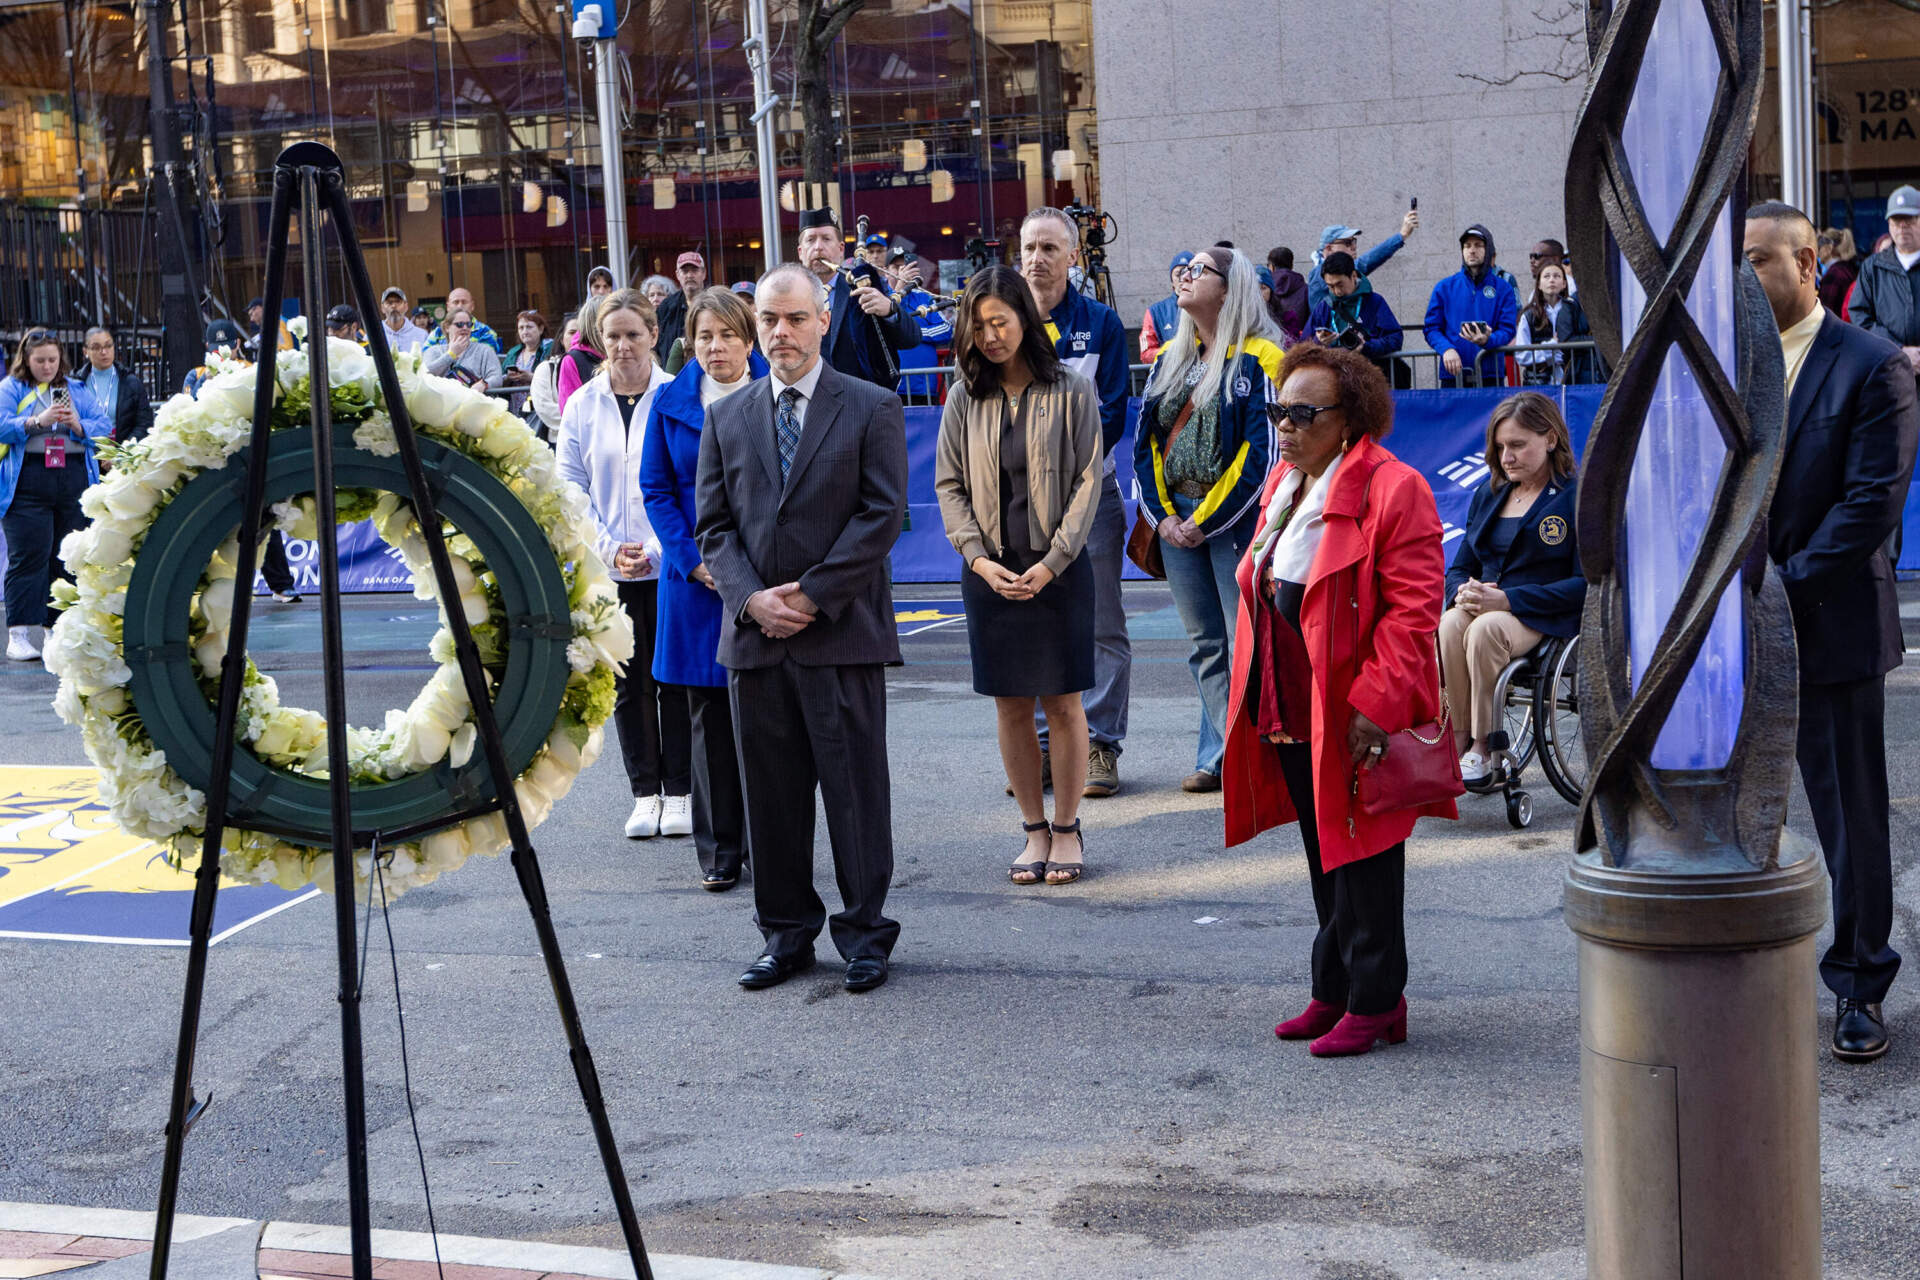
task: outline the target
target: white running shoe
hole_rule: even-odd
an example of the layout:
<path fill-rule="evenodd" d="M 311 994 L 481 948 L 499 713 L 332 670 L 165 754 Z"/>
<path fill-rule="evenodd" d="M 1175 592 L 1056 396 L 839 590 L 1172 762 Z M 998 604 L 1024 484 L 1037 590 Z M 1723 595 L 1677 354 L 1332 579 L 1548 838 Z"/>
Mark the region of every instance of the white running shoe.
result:
<path fill-rule="evenodd" d="M 659 825 L 659 834 L 663 836 L 690 836 L 693 831 L 691 797 L 687 795 L 673 796 L 664 796 Z"/>
<path fill-rule="evenodd" d="M 633 810 L 625 825 L 625 835 L 631 839 L 649 839 L 661 834 L 661 797 L 655 795 L 636 798 Z"/>
<path fill-rule="evenodd" d="M 1459 763 L 1463 782 L 1467 785 L 1476 785 L 1485 781 L 1489 773 L 1489 767 L 1486 758 L 1479 752 L 1470 750 L 1460 757 Z"/>
<path fill-rule="evenodd" d="M 29 626 L 13 626 L 8 629 L 7 659 L 15 661 L 31 661 L 41 657 L 41 649 L 35 638 L 36 628 Z"/>

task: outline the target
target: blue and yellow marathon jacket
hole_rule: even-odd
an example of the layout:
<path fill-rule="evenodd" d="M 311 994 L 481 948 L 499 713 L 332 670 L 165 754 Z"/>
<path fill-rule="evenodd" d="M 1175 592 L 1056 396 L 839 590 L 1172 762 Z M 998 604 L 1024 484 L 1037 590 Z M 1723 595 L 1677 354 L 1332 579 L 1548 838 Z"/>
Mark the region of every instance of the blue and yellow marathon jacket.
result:
<path fill-rule="evenodd" d="M 1269 339 L 1252 336 L 1230 351 L 1217 401 L 1220 443 L 1228 465 L 1191 518 L 1208 539 L 1228 529 L 1255 509 L 1276 452 L 1276 434 L 1266 415 L 1266 405 L 1277 396 L 1284 356 L 1280 347 Z M 1134 463 L 1142 507 L 1155 524 L 1176 514 L 1163 474 L 1162 442 L 1166 431 L 1159 424 L 1158 396 L 1149 396 L 1142 405 L 1134 447 Z"/>
<path fill-rule="evenodd" d="M 1103 450 L 1109 455 L 1125 434 L 1127 402 L 1129 397 L 1129 350 L 1124 324 L 1112 309 L 1070 287 L 1059 305 L 1049 316 L 1045 329 L 1055 345 L 1056 354 L 1070 368 L 1088 378 L 1098 389 L 1101 406 Z"/>

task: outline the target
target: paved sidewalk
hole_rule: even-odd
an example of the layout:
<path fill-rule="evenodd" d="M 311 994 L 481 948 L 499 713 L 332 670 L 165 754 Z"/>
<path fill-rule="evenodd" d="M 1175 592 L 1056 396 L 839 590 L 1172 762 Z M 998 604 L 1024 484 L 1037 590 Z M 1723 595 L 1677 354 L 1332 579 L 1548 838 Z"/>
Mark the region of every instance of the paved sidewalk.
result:
<path fill-rule="evenodd" d="M 0 1202 L 0 1279 L 62 1275 L 108 1280 L 148 1274 L 154 1214 L 136 1211 Z M 634 1268 L 623 1251 L 534 1241 L 517 1241 L 442 1234 L 437 1243 L 426 1233 L 377 1230 L 372 1233 L 375 1280 L 633 1280 Z M 181 1280 L 213 1280 L 217 1273 L 196 1264 L 212 1242 L 256 1238 L 255 1269 L 260 1280 L 333 1280 L 352 1275 L 349 1232 L 342 1227 L 184 1215 L 176 1217 L 171 1272 Z M 657 1280 L 876 1280 L 846 1272 L 676 1255 L 651 1254 L 648 1261 Z"/>

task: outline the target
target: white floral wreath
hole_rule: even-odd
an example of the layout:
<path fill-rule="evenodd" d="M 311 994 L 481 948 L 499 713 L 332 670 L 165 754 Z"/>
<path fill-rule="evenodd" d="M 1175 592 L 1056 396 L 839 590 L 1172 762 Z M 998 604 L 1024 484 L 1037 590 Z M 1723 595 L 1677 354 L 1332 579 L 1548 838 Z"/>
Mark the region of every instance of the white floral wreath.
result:
<path fill-rule="evenodd" d="M 178 394 L 160 408 L 146 437 L 106 451 L 113 468 L 81 501 L 91 524 L 65 538 L 60 553 L 75 579 L 54 589 L 64 609 L 45 646 L 45 666 L 61 678 L 54 706 L 65 721 L 81 726 L 89 756 L 100 770 L 99 793 L 124 831 L 163 844 L 173 865 L 184 866 L 200 847 L 206 815 L 206 796 L 175 773 L 144 727 L 127 688 L 132 677 L 122 647 L 126 594 L 141 542 L 168 502 L 200 471 L 220 468 L 249 443 L 257 371 L 242 361 L 216 358 L 197 395 Z M 541 525 L 567 585 L 572 635 L 566 652 L 572 672 L 548 739 L 515 781 L 519 804 L 529 829 L 541 822 L 599 752 L 618 668 L 633 656 L 633 631 L 595 544 L 587 500 L 578 487 L 559 477 L 553 453 L 499 400 L 422 371 L 417 354 L 394 354 L 407 409 L 417 432 L 466 454 L 507 485 Z M 390 781 L 447 761 L 459 768 L 474 752 L 476 732 L 449 631 L 443 624 L 428 648 L 439 667 L 407 710 L 391 710 L 380 729 L 349 728 L 349 754 L 355 782 Z M 248 660 L 237 734 L 262 762 L 300 775 L 327 776 L 326 724 L 318 712 L 280 705 L 277 686 Z M 383 457 L 399 451 L 370 356 L 355 343 L 327 338 L 331 409 L 359 449 Z M 496 812 L 383 850 L 387 894 L 430 882 L 476 854 L 497 855 L 509 845 L 504 818 Z M 228 827 L 223 841 L 222 872 L 240 881 L 333 889 L 332 852 L 263 832 Z M 226 649 L 238 554 L 238 539 L 229 539 L 215 554 L 192 602 L 191 642 L 200 683 L 212 698 Z M 336 499 L 341 523 L 369 517 L 412 572 L 418 599 L 436 599 L 427 546 L 410 506 L 393 494 L 343 489 Z M 497 586 L 472 540 L 453 533 L 448 547 L 464 613 L 489 664 L 496 666 L 506 621 Z M 306 422 L 311 383 L 306 352 L 284 351 L 275 362 L 275 430 Z M 315 504 L 309 496 L 273 506 L 274 524 L 292 537 L 315 537 Z M 370 854 L 356 854 L 356 881 L 364 887 L 371 873 Z"/>

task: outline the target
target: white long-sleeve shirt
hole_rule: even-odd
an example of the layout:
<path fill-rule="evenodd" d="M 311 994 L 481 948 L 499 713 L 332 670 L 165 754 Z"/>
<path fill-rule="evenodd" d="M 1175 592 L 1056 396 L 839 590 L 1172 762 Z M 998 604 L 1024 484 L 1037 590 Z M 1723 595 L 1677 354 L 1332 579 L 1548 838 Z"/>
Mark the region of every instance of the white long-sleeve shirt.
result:
<path fill-rule="evenodd" d="M 616 580 L 642 581 L 659 576 L 660 544 L 646 515 L 640 482 L 641 457 L 652 400 L 672 378 L 655 362 L 646 392 L 632 410 L 631 429 L 624 423 L 608 377 L 603 373 L 587 381 L 568 401 L 562 416 L 556 452 L 560 475 L 580 486 L 588 495 L 597 532 L 596 549 Z M 615 552 L 624 542 L 645 544 L 650 564 L 643 574 L 623 580 L 615 568 Z"/>

